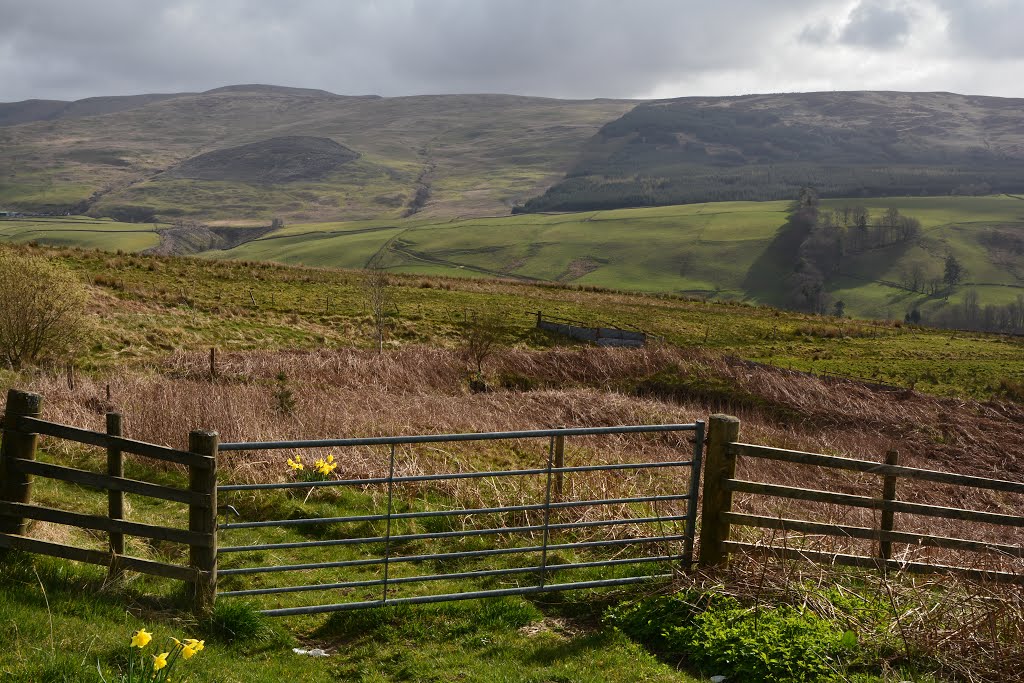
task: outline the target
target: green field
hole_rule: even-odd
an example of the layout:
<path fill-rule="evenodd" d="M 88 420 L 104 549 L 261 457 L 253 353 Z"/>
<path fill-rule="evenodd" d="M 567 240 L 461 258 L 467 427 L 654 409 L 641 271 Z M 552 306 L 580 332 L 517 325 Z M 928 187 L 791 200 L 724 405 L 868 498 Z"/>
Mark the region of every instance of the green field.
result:
<path fill-rule="evenodd" d="M 317 266 L 361 267 L 378 251 L 384 265 L 395 272 L 515 278 L 640 291 L 698 295 L 780 305 L 785 304 L 785 279 L 791 272 L 775 242 L 789 210 L 789 202 L 726 202 L 718 203 L 549 215 L 532 215 L 436 221 L 427 220 L 296 225 L 215 256 L 219 258 L 256 259 Z M 861 203 L 877 213 L 891 207 L 922 220 L 923 234 L 915 243 L 878 249 L 852 257 L 830 284 L 832 297 L 846 301 L 848 313 L 862 317 L 899 318 L 916 305 L 928 313 L 961 299 L 967 289 L 976 289 L 983 303 L 1005 304 L 1024 293 L 1024 269 L 1011 259 L 999 262 L 981 240 L 992 229 L 1024 236 L 1024 201 L 1007 195 L 991 197 L 897 198 L 882 200 L 827 200 L 824 207 Z M 957 290 L 930 297 L 901 286 L 905 270 L 918 263 L 927 273 L 941 274 L 945 254 L 952 253 L 967 267 L 967 279 Z"/>
<path fill-rule="evenodd" d="M 363 268 L 373 259 L 392 272 L 461 277 L 497 277 L 644 292 L 678 294 L 784 306 L 792 256 L 779 237 L 789 211 L 789 202 L 772 202 L 728 202 L 566 214 L 525 215 L 464 219 L 403 218 L 323 223 L 294 223 L 229 250 L 213 250 L 200 254 L 208 258 L 273 262 L 322 267 Z M 968 290 L 977 291 L 982 304 L 1008 304 L 1024 293 L 1024 266 L 1019 255 L 995 251 L 985 238 L 993 232 L 1024 239 L 1024 200 L 1008 195 L 984 197 L 945 197 L 823 201 L 823 208 L 833 208 L 858 203 L 878 214 L 891 206 L 922 221 L 922 235 L 912 243 L 885 247 L 850 256 L 827 284 L 832 298 L 844 300 L 848 315 L 897 320 L 916 306 L 928 315 L 961 301 Z M 11 220 L 0 223 L 0 237 L 8 241 L 140 251 L 157 245 L 158 237 L 149 226 L 72 218 Z M 930 295 L 908 290 L 903 281 L 913 266 L 934 277 L 941 276 L 945 255 L 954 254 L 964 265 L 968 275 L 957 288 Z"/>
<path fill-rule="evenodd" d="M 984 397 L 999 395 L 1003 383 L 1024 383 L 1024 340 L 981 334 L 970 334 L 795 313 L 738 302 L 716 303 L 669 295 L 598 291 L 536 283 L 438 277 L 430 273 L 394 276 L 395 315 L 388 325 L 387 344 L 421 343 L 445 346 L 457 344 L 466 311 L 500 313 L 510 325 L 505 343 L 535 347 L 555 343 L 534 333 L 532 311 L 579 320 L 644 329 L 682 347 L 697 346 L 792 369 L 835 372 L 900 384 L 936 394 Z M 373 342 L 360 272 L 284 266 L 258 262 L 146 256 L 39 247 L 35 249 L 67 264 L 104 296 L 104 324 L 82 364 L 96 369 L 127 361 L 147 363 L 166 352 L 214 347 L 226 350 L 271 350 L 370 346 Z M 351 237 L 381 240 L 374 232 Z M 357 254 L 359 261 L 372 251 L 372 244 Z"/>
<path fill-rule="evenodd" d="M 157 246 L 161 240 L 153 224 L 134 224 L 117 222 L 109 219 L 94 219 L 75 216 L 54 218 L 0 219 L 0 237 L 3 241 L 21 244 L 31 242 L 50 245 L 100 249 L 110 251 L 140 252 Z"/>

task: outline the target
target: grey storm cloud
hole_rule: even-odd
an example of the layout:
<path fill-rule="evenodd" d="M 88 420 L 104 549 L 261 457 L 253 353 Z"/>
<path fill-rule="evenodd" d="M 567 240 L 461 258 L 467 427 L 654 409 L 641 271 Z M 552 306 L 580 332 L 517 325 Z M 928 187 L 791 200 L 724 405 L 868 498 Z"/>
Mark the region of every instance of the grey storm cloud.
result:
<path fill-rule="evenodd" d="M 887 3 L 862 1 L 850 13 L 849 18 L 840 35 L 840 41 L 849 44 L 885 49 L 893 48 L 902 44 L 910 34 L 911 22 L 907 10 Z"/>
<path fill-rule="evenodd" d="M 939 6 L 946 11 L 948 18 L 948 32 L 953 43 L 967 54 L 993 59 L 1024 58 L 1024 42 L 1020 33 L 1024 27 L 1024 0 L 979 0 L 969 3 L 939 0 Z"/>
<path fill-rule="evenodd" d="M 896 49 L 915 28 L 902 5 L 846 0 L 628 0 L 269 0 L 0 0 L 0 102 L 32 98 L 72 99 L 97 95 L 204 90 L 228 84 L 262 83 L 327 89 L 335 93 L 397 95 L 433 93 L 497 92 L 562 97 L 647 97 L 652 93 L 703 94 L 693 88 L 711 88 L 716 94 L 791 89 L 806 83 L 836 88 L 838 67 L 827 58 L 809 60 L 793 47 L 805 44 L 825 51 L 839 40 L 870 50 Z M 1005 8 L 978 0 L 911 0 L 915 3 L 940 3 L 960 51 L 968 55 L 1020 51 L 1011 40 L 1002 48 L 987 47 L 986 22 L 1001 17 L 1005 24 L 1022 0 L 1008 0 Z"/>

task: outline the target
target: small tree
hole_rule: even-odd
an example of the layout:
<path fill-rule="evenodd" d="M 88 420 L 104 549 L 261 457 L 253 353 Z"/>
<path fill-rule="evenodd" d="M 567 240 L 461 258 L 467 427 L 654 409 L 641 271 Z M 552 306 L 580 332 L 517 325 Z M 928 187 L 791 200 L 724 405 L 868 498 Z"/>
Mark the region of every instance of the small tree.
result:
<path fill-rule="evenodd" d="M 462 350 L 469 363 L 476 369 L 476 379 L 481 381 L 483 364 L 499 345 L 506 331 L 506 327 L 503 318 L 495 313 L 485 313 L 466 318 L 462 333 Z"/>
<path fill-rule="evenodd" d="M 28 364 L 67 359 L 77 351 L 84 339 L 86 327 L 85 312 L 87 293 L 83 283 L 68 269 L 40 257 L 18 254 L 11 251 L 0 251 L 0 355 L 7 364 L 16 369 Z"/>
<path fill-rule="evenodd" d="M 945 259 L 944 268 L 943 281 L 947 286 L 952 287 L 960 283 L 965 275 L 965 271 L 962 265 L 954 255 L 950 252 Z"/>
<path fill-rule="evenodd" d="M 378 353 L 382 353 L 384 336 L 388 323 L 388 317 L 395 307 L 394 298 L 388 274 L 377 264 L 365 270 L 363 275 L 362 288 L 365 303 L 370 312 L 378 349 Z"/>

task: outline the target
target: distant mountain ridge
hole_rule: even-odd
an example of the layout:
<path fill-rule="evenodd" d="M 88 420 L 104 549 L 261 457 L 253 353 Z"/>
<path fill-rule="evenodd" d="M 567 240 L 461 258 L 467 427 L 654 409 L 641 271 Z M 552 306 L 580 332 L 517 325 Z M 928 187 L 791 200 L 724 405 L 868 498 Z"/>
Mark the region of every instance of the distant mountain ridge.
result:
<path fill-rule="evenodd" d="M 577 210 L 729 200 L 767 200 L 793 198 L 801 186 L 815 186 L 824 197 L 971 194 L 1024 190 L 1024 99 L 967 96 L 945 93 L 862 92 L 807 93 L 708 98 L 692 97 L 642 103 L 618 119 L 605 124 L 585 146 L 564 179 L 524 206 L 526 211 Z"/>
<path fill-rule="evenodd" d="M 412 212 L 424 215 L 480 215 L 501 213 L 539 193 L 563 175 L 583 143 L 605 123 L 628 111 L 636 102 L 611 100 L 571 101 L 508 95 L 453 95 L 392 97 L 340 95 L 321 90 L 252 84 L 227 86 L 200 93 L 92 99 L 76 103 L 30 102 L 3 105 L 7 122 L 21 122 L 0 127 L 0 209 L 48 213 L 85 212 L 95 216 L 190 216 L 209 222 L 266 224 L 274 217 L 298 220 L 397 218 Z M 203 155 L 285 138 L 315 138 L 339 145 L 360 156 L 346 163 L 326 167 L 298 146 L 288 164 L 290 171 L 278 179 L 273 154 L 256 155 L 241 176 L 235 164 L 205 164 L 203 172 L 179 172 L 211 160 Z"/>
<path fill-rule="evenodd" d="M 97 96 L 72 101 L 32 99 L 14 102 L 0 102 L 0 126 L 17 125 L 39 121 L 110 114 L 138 108 L 155 102 L 181 97 L 230 93 L 273 93 L 312 97 L 343 97 L 324 90 L 259 84 L 240 84 L 220 87 L 202 92 L 159 93 L 117 96 Z M 376 94 L 366 98 L 380 98 Z"/>
<path fill-rule="evenodd" d="M 8 126 L 34 122 L 109 114 L 134 109 L 151 103 L 182 96 L 189 93 L 177 94 L 150 94 L 126 96 L 93 97 L 75 101 L 43 100 L 31 100 L 9 103 L 0 103 L 0 126 Z"/>
<path fill-rule="evenodd" d="M 91 98 L 74 102 L 32 100 L 0 106 L 0 209 L 45 212 L 85 212 L 95 216 L 183 216 L 228 224 L 268 224 L 272 216 L 303 222 L 418 216 L 480 216 L 522 211 L 570 211 L 730 200 L 791 199 L 801 186 L 813 185 L 823 197 L 1024 193 L 1024 100 L 940 93 L 840 92 L 681 98 L 655 101 L 573 100 L 486 94 L 392 97 L 339 95 L 323 90 L 244 83 L 202 92 Z M 319 139 L 323 151 L 335 144 L 359 156 L 345 162 L 324 164 L 304 146 L 251 157 L 243 173 L 236 164 L 206 163 L 241 147 L 291 139 Z M 291 156 L 282 175 L 273 169 L 277 153 Z"/>

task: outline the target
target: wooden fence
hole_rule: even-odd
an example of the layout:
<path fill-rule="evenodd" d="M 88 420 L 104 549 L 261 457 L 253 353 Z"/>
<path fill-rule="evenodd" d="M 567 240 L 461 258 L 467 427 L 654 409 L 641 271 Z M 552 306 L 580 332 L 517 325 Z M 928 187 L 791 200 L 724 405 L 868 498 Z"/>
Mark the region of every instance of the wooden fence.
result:
<path fill-rule="evenodd" d="M 895 513 L 901 513 L 1018 528 L 1024 527 L 1024 516 L 989 512 L 897 500 L 897 480 L 901 478 L 954 485 L 970 489 L 1024 494 L 1024 483 L 898 465 L 898 452 L 890 451 L 884 463 L 767 447 L 739 442 L 739 419 L 721 414 L 710 417 L 704 477 L 699 565 L 714 566 L 724 563 L 731 552 L 757 552 L 790 559 L 802 559 L 831 564 L 919 572 L 960 574 L 976 579 L 1024 584 L 1024 574 L 920 562 L 906 562 L 893 560 L 893 543 L 994 554 L 1006 558 L 1024 558 L 1024 546 L 899 531 L 895 529 Z M 881 496 L 873 497 L 736 479 L 738 456 L 873 474 L 882 477 Z M 733 510 L 733 493 L 743 493 L 882 511 L 878 528 L 854 526 L 742 513 Z M 822 552 L 809 549 L 749 543 L 730 539 L 732 527 L 747 527 L 798 532 L 849 539 L 877 541 L 877 553 L 872 556 Z"/>
<path fill-rule="evenodd" d="M 182 451 L 121 437 L 121 416 L 112 412 L 106 416 L 106 434 L 41 420 L 42 397 L 36 394 L 12 390 L 7 395 L 0 452 L 0 547 L 107 566 L 112 577 L 128 570 L 185 581 L 193 585 L 194 609 L 202 614 L 212 607 L 216 589 L 216 462 L 218 439 L 216 432 L 194 431 L 189 434 L 189 451 Z M 68 482 L 108 491 L 108 514 L 104 516 L 71 512 L 32 503 L 32 476 Z M 39 435 L 107 449 L 107 472 L 98 473 L 35 460 Z M 124 493 L 134 494 L 189 505 L 189 529 L 182 529 L 124 520 Z M 27 537 L 27 520 L 36 520 L 107 532 L 109 550 L 74 547 Z M 126 453 L 188 467 L 189 487 L 185 489 L 125 478 L 122 454 Z M 189 567 L 125 555 L 124 535 L 186 544 L 189 548 Z"/>
<path fill-rule="evenodd" d="M 112 577 L 129 570 L 192 583 L 195 612 L 208 613 L 217 595 L 217 456 L 220 447 L 217 432 L 192 431 L 187 452 L 122 437 L 120 414 L 108 414 L 105 434 L 41 420 L 42 397 L 11 389 L 3 419 L 0 452 L 0 547 L 107 566 Z M 895 452 L 888 453 L 884 463 L 767 447 L 739 442 L 740 420 L 723 414 L 710 417 L 705 458 L 698 565 L 709 568 L 724 563 L 732 552 L 755 552 L 832 564 L 920 572 L 957 573 L 973 578 L 1024 584 L 1024 574 L 923 562 L 902 562 L 893 559 L 893 543 L 996 554 L 1004 558 L 1024 559 L 1024 546 L 896 530 L 895 513 L 901 513 L 1018 528 L 1024 527 L 1024 516 L 901 501 L 897 497 L 897 481 L 902 478 L 1012 494 L 1024 494 L 1024 483 L 901 466 Z M 881 476 L 881 496 L 873 497 L 736 479 L 737 457 L 764 459 Z M 733 509 L 734 492 L 881 511 L 878 528 L 743 513 Z M 877 542 L 877 554 L 867 555 L 822 552 L 814 549 L 757 544 L 731 539 L 733 527 L 769 529 Z M 57 509 L 32 503 L 32 477 L 43 477 L 107 491 L 108 515 L 94 515 Z M 39 435 L 107 449 L 107 472 L 98 473 L 35 460 Z M 124 493 L 187 504 L 190 528 L 184 529 L 129 521 L 124 518 Z M 26 536 L 28 519 L 107 532 L 108 550 L 73 547 Z M 178 488 L 124 477 L 123 453 L 187 467 L 189 488 Z M 181 543 L 189 546 L 189 565 L 183 566 L 125 555 L 124 535 Z M 564 453 L 560 439 L 553 446 L 553 464 L 561 469 Z M 556 500 L 561 494 L 561 473 L 553 482 Z"/>

